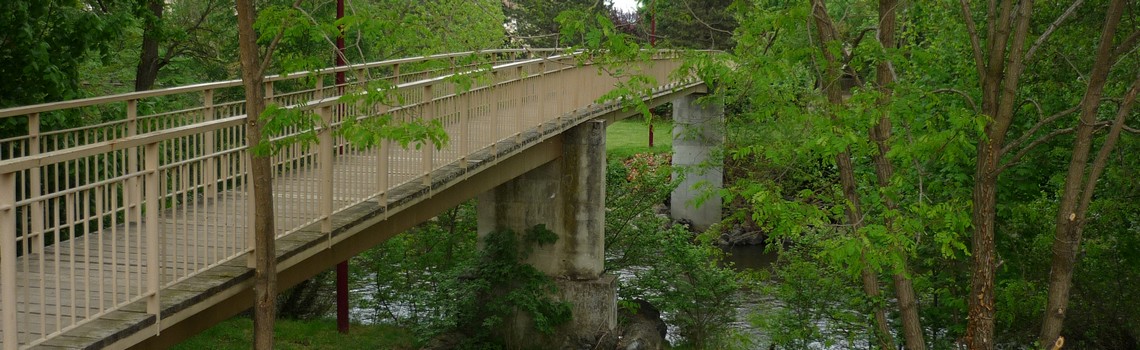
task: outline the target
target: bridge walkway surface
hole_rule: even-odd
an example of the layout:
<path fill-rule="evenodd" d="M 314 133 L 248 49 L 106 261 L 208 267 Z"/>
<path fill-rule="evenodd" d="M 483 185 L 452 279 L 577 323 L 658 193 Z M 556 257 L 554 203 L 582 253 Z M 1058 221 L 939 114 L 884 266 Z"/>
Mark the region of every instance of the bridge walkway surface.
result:
<path fill-rule="evenodd" d="M 12 118 L 27 125 L 28 133 L 0 139 L 0 244 L 0 304 L 2 349 L 166 347 L 247 308 L 252 303 L 252 207 L 239 82 L 232 81 L 0 110 L 0 118 Z M 293 285 L 461 202 L 561 156 L 561 132 L 584 121 L 603 118 L 613 121 L 636 113 L 617 102 L 594 103 L 621 81 L 572 55 L 526 58 L 518 51 L 503 50 L 402 59 L 267 78 L 266 90 L 272 101 L 321 121 L 307 133 L 305 127 L 286 128 L 277 137 L 310 135 L 311 144 L 288 143 L 273 156 L 273 183 L 280 287 Z M 381 142 L 375 147 L 357 147 L 337 131 L 348 119 L 384 118 L 391 122 L 434 121 L 443 127 L 450 139 L 442 148 Z M 629 68 L 655 78 L 658 83 L 644 99 L 652 105 L 705 89 L 702 82 L 668 77 L 680 65 L 679 58 L 661 53 L 649 61 L 630 64 Z M 89 113 L 94 110 L 118 112 L 121 117 L 69 129 L 40 131 L 40 121 L 57 113 Z M 381 81 L 391 97 L 376 105 L 341 100 L 342 91 L 363 91 Z M 159 105 L 164 101 L 184 101 L 179 109 L 140 114 L 140 104 Z M 338 70 L 356 76 L 347 86 L 325 85 Z"/>

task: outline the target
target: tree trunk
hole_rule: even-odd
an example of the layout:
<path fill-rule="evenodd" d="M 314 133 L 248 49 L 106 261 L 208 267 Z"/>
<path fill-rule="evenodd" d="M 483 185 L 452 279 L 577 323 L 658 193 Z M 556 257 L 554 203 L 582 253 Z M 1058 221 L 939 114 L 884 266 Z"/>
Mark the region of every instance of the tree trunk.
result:
<path fill-rule="evenodd" d="M 906 252 L 899 247 L 891 247 L 899 255 L 902 262 L 901 270 L 893 273 L 894 286 L 903 328 L 903 335 L 906 348 L 910 350 L 925 350 L 924 335 L 919 315 L 912 283 L 910 279 Z M 877 146 L 878 152 L 872 156 L 878 185 L 884 188 L 888 187 L 893 176 L 893 165 L 886 155 L 890 152 L 891 123 L 888 111 L 885 107 L 879 121 L 871 130 L 871 138 Z M 883 48 L 888 51 L 898 48 L 895 36 L 897 0 L 879 0 L 879 40 Z M 892 92 L 891 87 L 895 79 L 891 60 L 884 59 L 878 64 L 876 74 L 879 88 L 882 93 L 882 106 L 888 107 Z M 897 233 L 893 217 L 886 215 L 883 220 L 889 233 Z M 898 204 L 888 196 L 883 199 L 888 210 L 897 212 Z"/>
<path fill-rule="evenodd" d="M 1033 0 L 1019 0 L 1015 9 L 1013 0 L 1002 0 L 999 12 L 994 12 L 990 19 L 987 46 L 984 53 L 979 45 L 974 46 L 975 58 L 982 85 L 982 113 L 990 118 L 984 129 L 985 135 L 978 141 L 973 193 L 972 223 L 974 228 L 971 247 L 972 261 L 971 293 L 967 296 L 969 308 L 965 341 L 971 350 L 993 349 L 994 315 L 994 278 L 997 264 L 994 239 L 995 227 L 997 179 L 1000 167 L 999 162 L 1009 127 L 1013 121 L 1015 100 L 1019 79 L 1023 69 L 1024 50 L 1033 6 Z M 971 15 L 964 6 L 964 14 L 971 23 Z M 971 33 L 972 41 L 979 42 L 976 33 Z M 983 63 L 983 57 L 988 55 L 988 63 Z"/>
<path fill-rule="evenodd" d="M 1062 195 L 1057 214 L 1047 303 L 1039 340 L 1041 346 L 1048 346 L 1056 342 L 1061 332 L 1070 292 L 1072 276 L 1089 202 L 1096 183 L 1105 163 L 1094 164 L 1092 174 L 1086 178 L 1086 173 L 1097 114 L 1107 77 L 1113 61 L 1113 39 L 1122 15 L 1125 0 L 1113 0 L 1109 6 L 1086 92 L 1082 99 L 1079 121 L 1076 127 L 1077 133 Z M 1101 152 L 1110 152 L 1114 142 L 1106 142 Z M 1125 106 L 1121 106 L 1121 112 L 1127 114 Z M 1135 87 L 1130 99 L 1135 99 Z M 1123 123 L 1123 114 L 1117 122 Z"/>
<path fill-rule="evenodd" d="M 156 81 L 160 66 L 159 61 L 158 48 L 159 30 L 163 14 L 164 0 L 147 0 L 146 4 L 149 11 L 156 18 L 146 18 L 144 21 L 143 38 L 139 60 L 136 71 L 135 91 L 143 91 L 151 89 Z"/>
<path fill-rule="evenodd" d="M 996 162 L 997 152 L 989 147 L 988 141 L 979 141 L 978 163 L 975 174 L 975 184 L 973 190 L 973 205 L 972 220 L 974 228 L 971 251 L 973 257 L 972 264 L 971 293 L 968 297 L 969 307 L 966 338 L 969 349 L 992 349 L 994 302 L 994 280 L 995 258 L 994 225 L 996 185 L 996 175 L 990 175 L 997 167 L 985 166 L 984 162 Z"/>
<path fill-rule="evenodd" d="M 269 159 L 267 155 L 259 155 L 251 149 L 262 141 L 260 117 L 265 108 L 261 59 L 258 51 L 257 36 L 253 28 L 256 15 L 252 0 L 236 0 L 236 7 L 238 18 L 239 49 L 244 89 L 246 94 L 246 136 L 251 162 L 250 176 L 253 189 L 254 215 L 255 294 L 254 319 L 254 348 L 268 350 L 274 348 L 274 329 L 277 281 L 275 251 L 275 232 L 273 216 L 272 179 Z"/>
<path fill-rule="evenodd" d="M 837 108 L 843 105 L 843 87 L 839 84 L 841 76 L 839 60 L 829 51 L 828 44 L 839 39 L 834 26 L 822 0 L 811 0 L 812 12 L 819 39 L 820 50 L 825 59 L 821 81 L 821 86 L 832 108 Z M 839 172 L 840 180 L 845 199 L 848 203 L 845 213 L 853 235 L 863 227 L 863 214 L 861 210 L 849 148 L 835 156 Z M 875 322 L 875 337 L 881 349 L 894 349 L 894 342 L 890 332 L 884 307 L 877 302 L 881 297 L 879 282 L 875 272 L 866 266 L 865 256 L 861 256 L 859 263 L 863 265 L 861 276 L 864 291 L 870 299 L 876 301 L 872 311 Z M 862 253 L 866 255 L 866 247 Z"/>

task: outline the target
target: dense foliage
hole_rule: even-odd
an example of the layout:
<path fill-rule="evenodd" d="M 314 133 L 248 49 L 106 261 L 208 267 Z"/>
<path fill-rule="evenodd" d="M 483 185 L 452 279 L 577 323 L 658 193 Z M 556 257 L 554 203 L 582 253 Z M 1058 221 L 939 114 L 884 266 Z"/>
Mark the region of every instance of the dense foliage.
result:
<path fill-rule="evenodd" d="M 766 321 L 789 347 L 807 346 L 813 340 L 861 340 L 843 347 L 873 347 L 876 322 L 871 316 L 881 307 L 899 311 L 890 298 L 866 294 L 868 269 L 878 281 L 901 273 L 913 282 L 928 347 L 943 348 L 986 336 L 985 330 L 968 322 L 971 281 L 993 284 L 994 343 L 1028 347 L 1038 341 L 1051 277 L 1057 270 L 1053 233 L 1068 161 L 1077 143 L 1074 132 L 1074 105 L 1090 106 L 1104 131 L 1092 135 L 1094 151 L 1106 144 L 1106 132 L 1118 110 L 1132 126 L 1138 119 L 1123 103 L 1140 67 L 1132 47 L 1139 18 L 1133 1 L 1118 30 L 1109 34 L 1117 63 L 1108 67 L 1104 96 L 1118 103 L 1083 102 L 1095 57 L 1081 53 L 1095 51 L 1109 1 L 1088 2 L 1072 18 L 1063 15 L 1073 3 L 1041 3 L 1028 18 L 1029 33 L 1051 33 L 1012 48 L 1009 57 L 1030 56 L 1012 99 L 1010 138 L 993 173 L 996 178 L 996 237 L 979 245 L 979 183 L 989 181 L 973 172 L 987 140 L 994 140 L 994 125 L 1004 117 L 987 112 L 987 90 L 980 88 L 971 48 L 970 26 L 958 1 L 899 2 L 897 42 L 880 43 L 882 8 L 870 1 L 830 1 L 822 15 L 823 2 L 738 1 L 735 6 L 739 20 L 731 74 L 711 75 L 734 106 L 729 156 L 741 168 L 727 193 L 747 212 L 739 218 L 764 226 L 783 253 L 778 275 L 784 283 L 826 290 L 846 285 L 847 292 L 781 294 L 788 300 L 810 300 L 782 312 L 781 321 Z M 1087 215 L 1075 211 L 1072 217 L 1088 217 L 1073 283 L 1072 301 L 1065 324 L 1066 347 L 1136 347 L 1135 320 L 1103 308 L 1109 301 L 1130 298 L 1131 288 L 1106 285 L 1105 275 L 1134 276 L 1140 269 L 1119 258 L 1137 244 L 1135 207 L 1120 200 L 1136 190 L 1131 183 L 1109 181 L 1110 175 L 1098 183 Z M 1107 174 L 1135 173 L 1135 163 L 1126 156 L 1137 144 L 1124 135 L 1116 149 L 1107 149 Z M 995 244 L 993 280 L 978 279 L 987 267 L 972 261 L 987 244 Z M 1002 26 L 1000 16 L 974 8 L 975 27 Z M 852 162 L 853 184 L 844 185 L 842 159 Z M 882 161 L 894 164 L 894 176 L 877 179 Z M 892 333 L 902 335 L 897 313 L 892 315 Z M 883 84 L 880 69 L 886 62 L 891 82 Z M 853 222 L 845 214 L 861 209 L 865 214 Z M 828 97 L 829 89 L 842 90 L 842 100 Z M 888 293 L 897 292 L 896 285 L 881 283 Z M 840 322 L 847 309 L 860 311 Z M 999 39 L 991 31 L 982 43 Z M 1096 165 L 1081 165 L 1088 175 Z"/>
<path fill-rule="evenodd" d="M 646 300 L 663 312 L 666 322 L 674 326 L 683 343 L 699 349 L 710 348 L 724 348 L 732 344 L 730 324 L 734 319 L 739 300 L 735 295 L 743 286 L 746 276 L 733 271 L 723 260 L 724 253 L 712 243 L 712 233 L 696 236 L 683 226 L 672 222 L 665 215 L 656 215 L 655 211 L 669 196 L 681 179 L 671 177 L 673 168 L 668 165 L 668 155 L 641 154 L 620 162 L 611 162 L 607 168 L 606 269 L 629 277 L 619 285 L 619 296 L 628 305 L 635 300 Z"/>
<path fill-rule="evenodd" d="M 0 61 L 4 62 L 0 67 L 0 77 L 5 83 L 0 86 L 0 107 L 7 107 L 76 98 L 83 96 L 80 90 L 80 69 L 87 59 L 99 59 L 109 53 L 113 41 L 119 37 L 123 27 L 129 23 L 130 17 L 124 14 L 112 12 L 112 8 L 96 6 L 82 1 L 6 1 L 0 5 Z"/>
<path fill-rule="evenodd" d="M 728 187 L 721 193 L 730 205 L 724 224 L 762 229 L 780 258 L 770 285 L 752 292 L 776 294 L 784 307 L 759 312 L 756 319 L 777 346 L 795 348 L 953 347 L 983 341 L 1016 347 L 1047 346 L 1056 336 L 1047 329 L 1058 325 L 1070 348 L 1140 348 L 1140 211 L 1138 113 L 1134 105 L 1139 67 L 1140 2 L 1122 0 L 1042 1 L 739 0 L 731 1 L 645 0 L 635 18 L 615 16 L 602 0 L 349 1 L 347 16 L 337 21 L 330 1 L 258 1 L 257 41 L 262 55 L 273 53 L 265 74 L 325 67 L 334 59 L 333 42 L 343 32 L 347 43 L 346 60 L 357 62 L 504 46 L 573 46 L 606 68 L 598 73 L 634 78 L 606 96 L 638 95 L 654 84 L 622 64 L 647 59 L 649 18 L 655 17 L 661 46 L 726 52 L 691 52 L 685 72 L 700 76 L 727 105 L 729 139 L 724 152 Z M 142 0 L 50 1 L 10 0 L 0 4 L 0 107 L 239 77 L 233 0 L 157 1 Z M 661 159 L 611 163 L 608 174 L 607 270 L 623 273 L 622 300 L 646 299 L 659 307 L 688 345 L 712 349 L 733 345 L 726 331 L 743 278 L 724 267 L 708 235 L 695 235 L 651 213 L 677 182 Z M 520 266 L 489 266 L 485 255 L 516 250 L 478 250 L 473 205 L 465 204 L 354 259 L 354 282 L 366 320 L 408 327 L 424 338 L 508 307 L 466 297 L 491 294 L 496 272 L 534 283 L 532 291 L 550 287 Z M 327 281 L 316 280 L 285 296 L 281 310 L 298 318 L 322 314 Z M 44 130 L 124 117 L 117 108 L 44 116 Z M 373 144 L 380 136 L 446 142 L 446 137 L 421 125 L 421 133 L 392 134 L 357 128 L 359 141 Z M 530 311 L 562 320 L 561 308 L 543 301 L 530 304 Z M 16 117 L 0 122 L 0 138 L 24 132 Z M 281 114 L 276 127 L 295 124 L 297 116 Z M 899 301 L 909 288 L 916 300 L 914 309 Z M 917 329 L 903 321 L 908 313 L 920 316 Z M 172 110 L 188 101 L 161 101 Z"/>

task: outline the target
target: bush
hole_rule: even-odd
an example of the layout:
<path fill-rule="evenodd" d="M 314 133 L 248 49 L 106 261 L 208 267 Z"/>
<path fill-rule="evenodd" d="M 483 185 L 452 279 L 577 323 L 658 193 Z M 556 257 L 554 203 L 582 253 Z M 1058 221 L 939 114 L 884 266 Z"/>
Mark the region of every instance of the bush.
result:
<path fill-rule="evenodd" d="M 723 252 L 711 243 L 711 236 L 695 236 L 682 226 L 670 223 L 667 217 L 655 215 L 653 209 L 667 198 L 679 181 L 671 178 L 671 168 L 657 156 L 638 155 L 623 163 L 614 162 L 609 165 L 607 176 L 606 269 L 612 271 L 623 271 L 630 276 L 619 284 L 619 297 L 626 301 L 641 299 L 648 301 L 662 311 L 666 322 L 672 325 L 686 346 L 697 348 L 725 348 L 731 346 L 731 325 L 739 302 L 735 295 L 740 290 L 742 277 L 723 262 Z"/>

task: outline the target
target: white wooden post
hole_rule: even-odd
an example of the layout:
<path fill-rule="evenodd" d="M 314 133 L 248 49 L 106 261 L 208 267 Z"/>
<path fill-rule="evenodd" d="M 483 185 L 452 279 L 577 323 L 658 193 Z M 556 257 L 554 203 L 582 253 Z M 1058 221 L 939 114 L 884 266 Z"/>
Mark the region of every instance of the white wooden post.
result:
<path fill-rule="evenodd" d="M 137 222 L 141 220 L 141 210 L 140 206 L 141 198 L 142 200 L 137 176 L 131 175 L 139 171 L 138 160 L 138 151 L 137 147 L 132 147 L 127 150 L 127 158 L 126 162 L 127 168 L 123 175 L 129 176 L 126 182 L 126 188 L 124 188 L 124 196 L 127 202 L 126 210 L 128 219 L 127 222 Z M 132 99 L 127 101 L 126 119 L 127 133 L 127 137 L 135 136 L 138 132 L 137 107 L 137 99 Z M 130 213 L 134 213 L 133 217 Z"/>
<path fill-rule="evenodd" d="M 523 120 L 524 116 L 524 105 L 527 92 L 524 80 L 524 70 L 522 66 L 518 66 L 516 69 L 516 80 L 515 85 L 517 86 L 518 104 L 515 108 L 516 112 L 516 118 L 515 133 L 516 131 L 515 143 L 519 145 L 522 141 L 522 134 L 524 130 L 524 124 Z"/>
<path fill-rule="evenodd" d="M 145 223 L 147 266 L 147 286 L 148 290 L 147 305 L 147 312 L 155 315 L 157 324 L 160 315 L 160 288 L 162 269 L 160 265 L 160 258 L 162 254 L 160 250 L 161 229 L 160 214 L 162 207 L 159 180 L 159 143 L 150 143 L 145 146 L 145 175 L 146 216 Z"/>
<path fill-rule="evenodd" d="M 205 198 L 214 199 L 218 191 L 217 186 L 217 172 L 219 159 L 213 156 L 215 152 L 216 143 L 215 136 L 216 131 L 212 130 L 205 133 L 204 138 L 203 156 L 208 157 L 203 163 L 203 181 Z M 211 88 L 204 91 L 204 121 L 211 121 L 215 119 L 214 96 L 214 92 Z"/>
<path fill-rule="evenodd" d="M 2 318 L 3 322 L 2 330 L 3 334 L 4 350 L 14 350 L 19 348 L 18 337 L 17 317 L 16 254 L 16 220 L 15 209 L 16 173 L 9 172 L 0 175 L 0 300 L 3 310 Z"/>
<path fill-rule="evenodd" d="M 318 134 L 318 165 L 320 173 L 319 180 L 320 193 L 319 194 L 319 207 L 321 218 L 321 227 L 322 233 L 331 234 L 332 226 L 331 216 L 333 211 L 334 179 L 334 149 L 331 125 L 333 114 L 332 107 L 327 106 L 319 108 L 319 114 L 324 123 Z"/>
<path fill-rule="evenodd" d="M 433 165 L 433 146 L 429 140 L 423 140 L 422 158 L 423 184 L 430 187 L 431 183 L 430 173 Z M 429 122 L 435 118 L 434 114 L 435 106 L 433 102 L 433 89 L 431 84 L 424 86 L 421 108 L 422 113 L 421 118 L 424 122 Z"/>
<path fill-rule="evenodd" d="M 29 246 L 29 250 L 34 253 L 42 253 L 43 248 L 44 216 L 44 205 L 42 201 L 35 201 L 30 207 L 30 231 L 25 233 L 26 241 Z M 29 155 L 32 156 L 37 155 L 41 152 L 40 141 L 40 128 L 41 124 L 39 112 L 28 115 Z M 41 167 L 35 166 L 29 169 L 29 176 L 30 198 L 35 198 L 41 195 L 42 188 Z"/>

